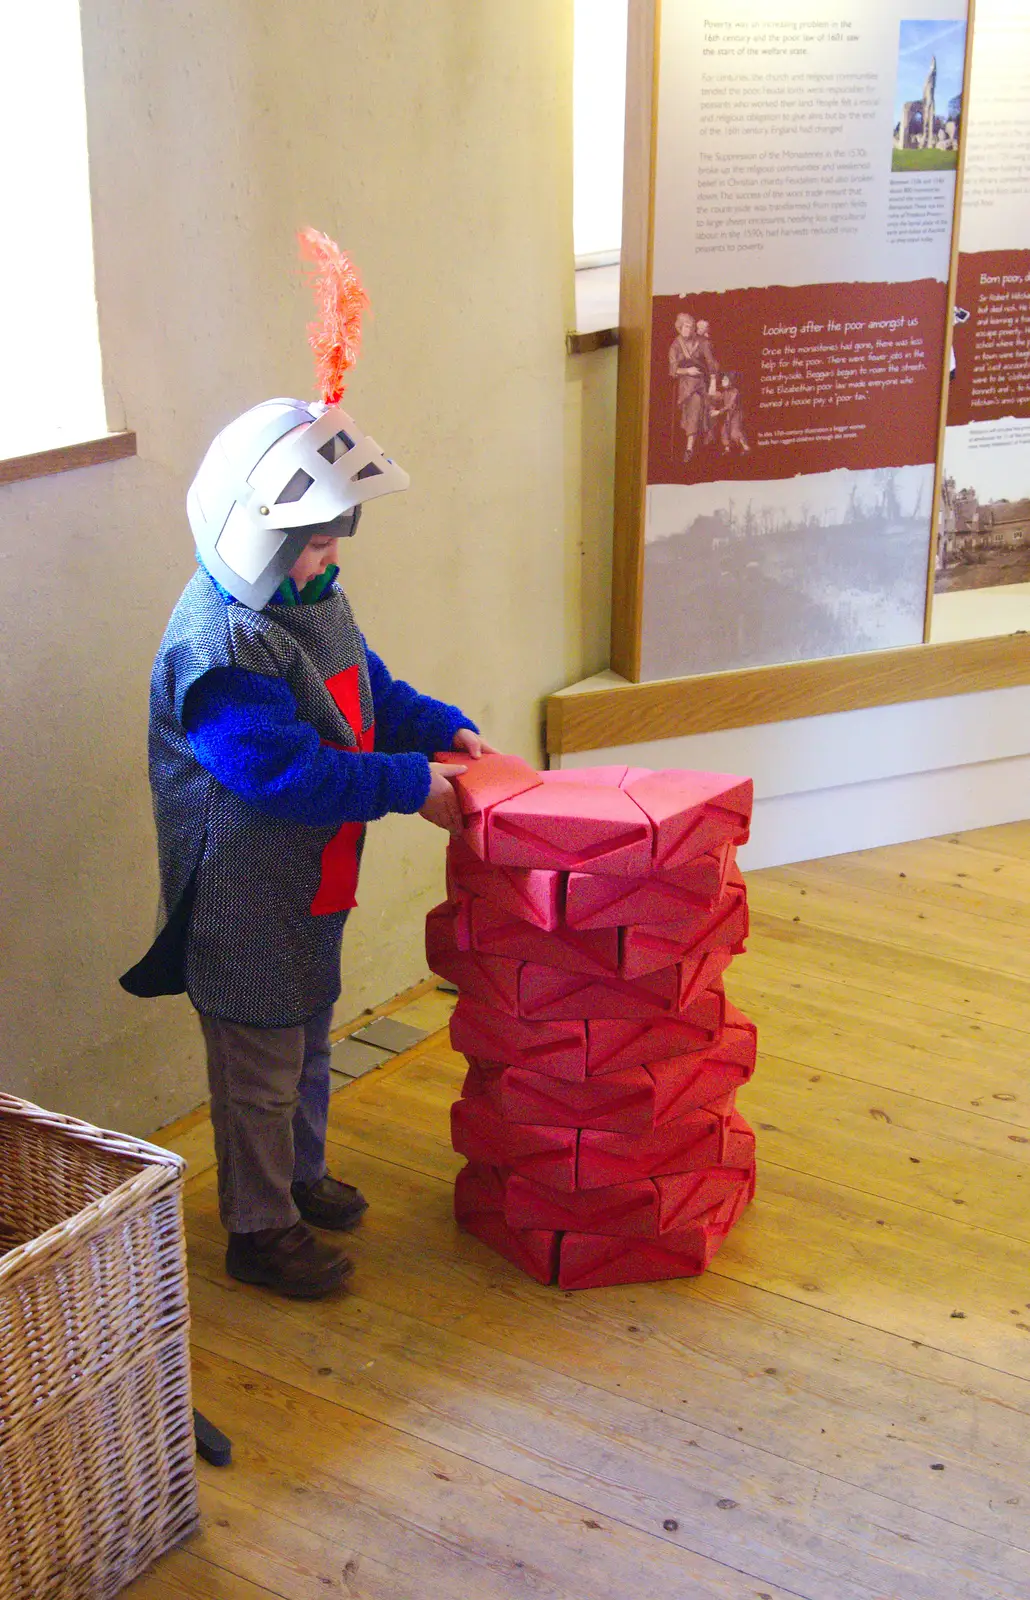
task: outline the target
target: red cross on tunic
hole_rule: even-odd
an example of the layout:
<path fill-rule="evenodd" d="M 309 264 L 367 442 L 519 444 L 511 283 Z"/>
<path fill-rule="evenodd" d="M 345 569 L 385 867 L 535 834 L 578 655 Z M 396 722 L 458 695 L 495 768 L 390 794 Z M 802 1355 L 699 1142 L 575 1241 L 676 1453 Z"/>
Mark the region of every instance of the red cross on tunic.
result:
<path fill-rule="evenodd" d="M 322 853 L 320 883 L 310 908 L 312 915 L 322 915 L 351 909 L 355 905 L 358 874 L 358 846 L 365 825 L 360 822 L 345 822 L 325 846 Z M 353 729 L 358 730 L 358 751 L 367 752 L 374 750 L 375 730 L 374 720 L 367 729 L 362 727 L 359 667 L 354 665 L 326 680 L 326 688 L 339 710 Z M 331 747 L 344 750 L 349 747 L 329 741 L 321 741 Z"/>

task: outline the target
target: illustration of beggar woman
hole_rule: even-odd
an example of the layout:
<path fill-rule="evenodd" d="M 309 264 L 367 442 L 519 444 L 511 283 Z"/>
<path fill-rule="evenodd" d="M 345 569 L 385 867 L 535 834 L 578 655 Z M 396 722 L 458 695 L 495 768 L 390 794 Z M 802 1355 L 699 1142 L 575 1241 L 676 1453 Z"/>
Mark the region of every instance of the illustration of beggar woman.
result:
<path fill-rule="evenodd" d="M 700 336 L 695 318 L 684 311 L 675 318 L 676 336 L 669 349 L 669 375 L 676 383 L 676 404 L 679 409 L 680 425 L 685 435 L 684 462 L 692 459 L 698 433 L 710 434 L 711 422 L 708 412 L 708 395 L 714 394 L 719 367 L 707 337 Z"/>

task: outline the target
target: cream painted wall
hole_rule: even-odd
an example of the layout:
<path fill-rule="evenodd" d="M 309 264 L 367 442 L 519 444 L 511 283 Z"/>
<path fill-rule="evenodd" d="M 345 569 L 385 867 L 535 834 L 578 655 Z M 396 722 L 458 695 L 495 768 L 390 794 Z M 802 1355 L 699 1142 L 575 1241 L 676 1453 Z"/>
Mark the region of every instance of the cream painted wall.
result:
<path fill-rule="evenodd" d="M 389 0 L 168 3 L 82 0 L 98 292 L 111 422 L 138 430 L 139 459 L 0 489 L 0 645 L 5 744 L 1 1084 L 55 1107 L 132 1130 L 148 1130 L 199 1101 L 204 1084 L 195 1021 L 185 1000 L 132 1001 L 117 988 L 115 975 L 141 953 L 152 932 L 157 885 L 144 758 L 147 678 L 156 643 L 193 561 L 182 506 L 185 487 L 211 434 L 242 408 L 272 393 L 311 393 L 304 325 L 311 309 L 297 270 L 294 231 L 311 221 L 353 250 L 374 303 L 361 362 L 347 397 L 356 415 L 411 472 L 413 489 L 370 509 L 342 575 L 369 638 L 395 671 L 465 706 L 499 744 L 537 757 L 542 695 L 605 664 L 613 390 L 611 355 L 566 363 L 562 339 L 571 309 L 571 0 Z M 417 819 L 391 819 L 374 827 L 345 954 L 343 1017 L 423 976 L 421 918 L 441 892 L 443 838 Z"/>

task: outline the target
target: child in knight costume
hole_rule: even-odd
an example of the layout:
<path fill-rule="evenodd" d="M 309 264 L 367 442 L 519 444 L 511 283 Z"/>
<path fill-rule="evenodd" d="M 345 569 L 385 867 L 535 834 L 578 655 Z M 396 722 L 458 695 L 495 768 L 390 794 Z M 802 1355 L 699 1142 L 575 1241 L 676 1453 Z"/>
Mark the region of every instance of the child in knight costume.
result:
<path fill-rule="evenodd" d="M 186 992 L 198 1012 L 206 1042 L 222 1221 L 230 1234 L 226 1262 L 230 1275 L 295 1296 L 318 1296 L 338 1287 L 351 1268 L 345 1253 L 309 1230 L 352 1228 L 367 1206 L 358 1190 L 327 1175 L 325 1156 L 331 1013 L 340 991 L 341 935 L 355 895 L 365 824 L 391 811 L 414 813 L 453 831 L 461 821 L 450 777 L 465 769 L 432 763 L 434 751 L 453 749 L 469 760 L 490 749 L 466 715 L 395 680 L 365 642 L 336 578 L 338 539 L 353 535 L 367 501 L 408 486 L 409 478 L 339 406 L 345 374 L 355 359 L 365 298 L 349 261 L 329 239 L 306 229 L 301 245 L 314 263 L 323 316 L 309 330 L 322 381 L 323 405 L 276 398 L 250 409 L 216 436 L 187 495 L 187 511 L 201 564 L 176 606 L 159 649 L 151 681 L 150 766 L 166 921 L 148 954 L 120 981 L 138 996 Z"/>

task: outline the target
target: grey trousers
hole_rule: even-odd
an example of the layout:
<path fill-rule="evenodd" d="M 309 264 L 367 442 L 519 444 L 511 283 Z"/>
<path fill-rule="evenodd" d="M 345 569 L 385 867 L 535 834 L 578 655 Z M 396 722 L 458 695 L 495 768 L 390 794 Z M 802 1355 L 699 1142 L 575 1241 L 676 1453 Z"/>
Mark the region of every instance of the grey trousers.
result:
<path fill-rule="evenodd" d="M 330 1030 L 332 1011 L 330 1007 L 300 1027 L 273 1029 L 248 1027 L 201 1014 L 200 1021 L 205 1040 L 217 1163 L 219 1207 L 222 1224 L 233 1233 L 291 1226 L 300 1216 L 291 1194 L 292 1182 L 315 1183 L 326 1173 L 325 1145 L 330 1087 Z"/>

